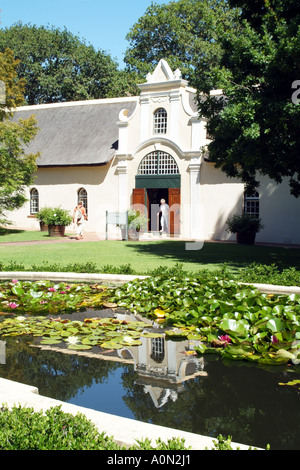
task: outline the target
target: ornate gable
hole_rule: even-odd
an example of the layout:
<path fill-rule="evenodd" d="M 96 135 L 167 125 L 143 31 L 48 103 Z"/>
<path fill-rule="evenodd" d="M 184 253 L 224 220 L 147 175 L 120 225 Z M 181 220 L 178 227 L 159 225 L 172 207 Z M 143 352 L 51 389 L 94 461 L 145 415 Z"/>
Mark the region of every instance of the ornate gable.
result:
<path fill-rule="evenodd" d="M 182 79 L 180 70 L 178 68 L 174 73 L 171 69 L 168 63 L 162 58 L 157 65 L 153 73 L 149 73 L 146 78 L 146 83 L 138 85 L 142 92 L 146 92 L 155 89 L 178 88 L 187 86 L 188 82 Z"/>

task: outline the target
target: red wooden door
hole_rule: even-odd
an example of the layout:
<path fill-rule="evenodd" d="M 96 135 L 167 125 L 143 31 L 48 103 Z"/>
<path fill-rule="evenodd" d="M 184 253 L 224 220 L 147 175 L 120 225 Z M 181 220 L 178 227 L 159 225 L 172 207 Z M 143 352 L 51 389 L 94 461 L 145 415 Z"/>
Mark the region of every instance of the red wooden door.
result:
<path fill-rule="evenodd" d="M 132 209 L 138 211 L 139 211 L 144 214 L 145 212 L 145 192 L 146 192 L 145 188 L 135 188 L 134 190 L 133 188 L 132 199 Z"/>
<path fill-rule="evenodd" d="M 148 203 L 145 199 L 146 193 L 146 189 L 144 188 L 134 188 L 133 191 L 132 196 L 132 200 L 131 209 L 134 210 L 147 217 L 147 207 Z M 141 227 L 141 234 L 146 229 L 148 228 L 146 227 Z"/>
<path fill-rule="evenodd" d="M 169 188 L 168 193 L 168 199 L 170 210 L 170 234 L 180 234 L 180 200 L 181 202 L 180 193 L 180 188 Z"/>

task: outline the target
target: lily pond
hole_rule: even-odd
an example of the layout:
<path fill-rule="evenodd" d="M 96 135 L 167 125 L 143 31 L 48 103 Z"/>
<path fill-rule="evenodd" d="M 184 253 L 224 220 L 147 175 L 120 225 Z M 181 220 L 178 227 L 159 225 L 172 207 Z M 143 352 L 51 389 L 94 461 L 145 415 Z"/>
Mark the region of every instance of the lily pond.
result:
<path fill-rule="evenodd" d="M 265 448 L 269 444 L 272 450 L 299 450 L 300 443 L 300 295 L 263 294 L 253 287 L 204 276 L 196 278 L 179 277 L 167 278 L 161 276 L 132 281 L 120 286 L 56 283 L 48 281 L 20 281 L 16 279 L 0 284 L 0 376 L 37 387 L 41 395 L 101 411 L 217 438 L 221 434 L 243 444 Z"/>

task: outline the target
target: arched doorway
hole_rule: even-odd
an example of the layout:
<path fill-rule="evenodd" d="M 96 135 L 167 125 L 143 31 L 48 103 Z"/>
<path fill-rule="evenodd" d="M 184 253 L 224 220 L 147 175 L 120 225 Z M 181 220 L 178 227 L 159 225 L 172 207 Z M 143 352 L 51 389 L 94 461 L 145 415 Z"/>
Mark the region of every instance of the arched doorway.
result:
<path fill-rule="evenodd" d="M 140 163 L 136 177 L 136 186 L 133 191 L 132 200 L 133 207 L 146 207 L 149 220 L 148 227 L 148 231 L 153 232 L 159 231 L 161 227 L 160 220 L 157 216 L 157 214 L 161 199 L 165 199 L 170 208 L 169 232 L 172 236 L 180 234 L 180 195 L 181 179 L 178 166 L 175 160 L 169 153 L 157 150 L 147 154 Z"/>

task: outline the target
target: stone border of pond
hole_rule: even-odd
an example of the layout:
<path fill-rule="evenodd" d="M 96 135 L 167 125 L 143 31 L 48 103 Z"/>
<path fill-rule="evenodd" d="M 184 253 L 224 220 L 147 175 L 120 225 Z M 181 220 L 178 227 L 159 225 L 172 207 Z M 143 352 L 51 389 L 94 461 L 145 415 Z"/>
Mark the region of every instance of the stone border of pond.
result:
<path fill-rule="evenodd" d="M 69 281 L 78 282 L 98 282 L 121 283 L 125 283 L 134 279 L 144 279 L 148 277 L 148 276 L 105 274 L 83 273 L 52 272 L 45 272 L 13 271 L 7 271 L 5 272 L 0 272 L 0 280 L 9 280 L 14 279 L 34 281 L 35 280 L 44 280 L 64 282 L 64 281 L 69 282 Z"/>
<path fill-rule="evenodd" d="M 145 279 L 150 276 L 131 275 L 86 273 L 49 272 L 9 271 L 5 272 L 0 272 L 0 280 L 4 281 L 14 279 L 27 280 L 31 281 L 38 280 L 47 280 L 52 281 L 67 282 L 71 281 L 76 282 L 84 282 L 88 283 L 95 282 L 114 284 L 125 283 L 137 279 Z M 300 294 L 300 287 L 296 286 L 285 286 L 257 283 L 239 283 L 243 285 L 251 285 L 255 287 L 263 293 L 269 293 L 286 295 L 295 294 Z"/>
<path fill-rule="evenodd" d="M 32 408 L 36 411 L 44 411 L 55 406 L 61 406 L 63 411 L 74 415 L 81 413 L 94 423 L 100 432 L 104 432 L 108 435 L 113 437 L 116 442 L 128 447 L 136 444 L 137 440 L 149 438 L 154 446 L 158 438 L 165 442 L 169 439 L 176 438 L 184 439 L 186 447 L 191 447 L 192 450 L 214 449 L 214 442 L 218 439 L 188 432 L 134 420 L 67 403 L 40 395 L 36 387 L 0 378 L 0 403 L 11 407 L 15 405 Z M 144 279 L 148 276 L 73 273 L 35 272 L 11 272 L 0 272 L 0 280 L 10 280 L 14 278 L 31 281 L 44 279 L 52 281 L 92 282 L 115 284 L 128 282 L 134 279 Z M 262 292 L 278 294 L 300 294 L 300 287 L 286 286 L 278 286 L 263 284 L 250 283 Z M 231 442 L 231 447 L 243 450 L 249 450 L 249 445 Z"/>
<path fill-rule="evenodd" d="M 175 438 L 185 439 L 185 447 L 191 447 L 191 450 L 213 450 L 214 442 L 218 439 L 157 425 L 151 424 L 98 411 L 67 403 L 40 395 L 36 387 L 0 378 L 0 403 L 7 405 L 10 409 L 14 406 L 19 406 L 33 408 L 35 412 L 45 411 L 50 408 L 60 406 L 63 412 L 69 413 L 75 415 L 79 413 L 83 414 L 96 426 L 100 433 L 104 432 L 109 436 L 113 437 L 118 444 L 128 447 L 137 443 L 137 440 L 149 438 L 154 446 L 156 441 L 159 437 L 164 443 L 170 439 Z M 232 449 L 248 450 L 249 446 L 242 444 L 231 442 Z"/>

